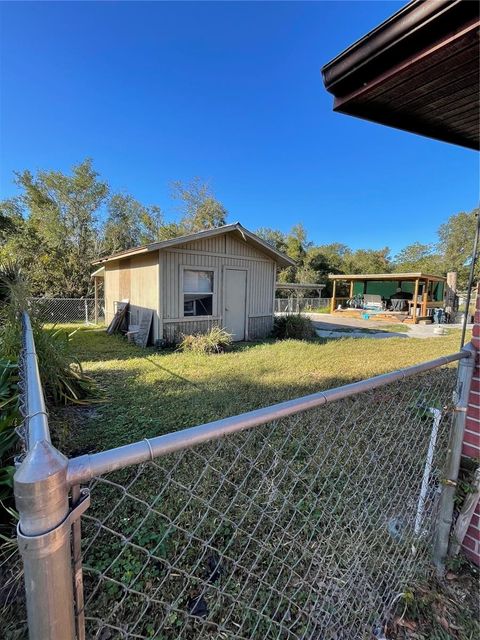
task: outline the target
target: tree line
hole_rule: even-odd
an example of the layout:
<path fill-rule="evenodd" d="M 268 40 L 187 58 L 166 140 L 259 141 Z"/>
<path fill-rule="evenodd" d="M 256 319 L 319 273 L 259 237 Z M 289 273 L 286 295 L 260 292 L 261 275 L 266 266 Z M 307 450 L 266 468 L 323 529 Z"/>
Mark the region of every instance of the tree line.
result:
<path fill-rule="evenodd" d="M 0 259 L 15 259 L 27 271 L 33 295 L 80 297 L 91 293 L 92 262 L 100 257 L 137 246 L 227 224 L 228 211 L 215 196 L 208 184 L 197 177 L 190 182 L 175 181 L 171 186 L 171 195 L 178 205 L 178 214 L 174 220 L 167 220 L 160 205 L 144 205 L 129 193 L 113 191 L 94 168 L 91 160 L 87 159 L 73 167 L 70 174 L 49 170 L 15 172 L 14 179 L 20 191 L 18 196 L 0 201 Z M 327 282 L 328 273 L 379 273 L 413 271 L 442 274 L 453 269 L 459 273 L 459 287 L 466 286 L 478 210 L 454 214 L 438 228 L 437 241 L 430 244 L 413 243 L 392 257 L 389 248 L 353 250 L 341 242 L 317 245 L 310 241 L 303 224 L 295 224 L 288 233 L 263 227 L 256 230 L 257 234 L 295 260 L 296 266 L 279 271 L 278 278 L 280 282 Z"/>

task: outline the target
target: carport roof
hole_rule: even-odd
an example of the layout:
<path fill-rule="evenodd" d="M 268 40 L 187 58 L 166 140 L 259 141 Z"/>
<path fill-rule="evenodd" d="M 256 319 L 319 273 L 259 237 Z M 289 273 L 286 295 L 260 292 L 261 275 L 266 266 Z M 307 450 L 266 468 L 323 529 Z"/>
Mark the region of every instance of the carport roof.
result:
<path fill-rule="evenodd" d="M 446 281 L 446 278 L 442 276 L 427 274 L 420 272 L 411 272 L 407 273 L 369 274 L 331 274 L 327 277 L 332 280 L 345 280 L 350 281 L 354 280 L 369 281 L 378 281 L 382 280 L 395 282 L 400 281 L 426 280 L 442 282 Z"/>

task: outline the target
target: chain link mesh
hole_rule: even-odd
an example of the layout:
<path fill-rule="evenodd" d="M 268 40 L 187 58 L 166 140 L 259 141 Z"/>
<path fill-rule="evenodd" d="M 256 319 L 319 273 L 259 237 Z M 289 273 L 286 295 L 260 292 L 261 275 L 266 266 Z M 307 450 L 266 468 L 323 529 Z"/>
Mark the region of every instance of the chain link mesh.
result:
<path fill-rule="evenodd" d="M 444 367 L 243 432 L 93 480 L 91 484 L 91 507 L 82 519 L 87 638 L 106 640 L 115 638 L 198 639 L 295 639 L 350 640 L 380 637 L 402 593 L 430 571 L 430 546 L 451 418 L 456 369 Z"/>
<path fill-rule="evenodd" d="M 18 359 L 18 383 L 17 383 L 19 395 L 19 409 L 21 420 L 15 430 L 19 438 L 19 452 L 16 457 L 16 463 L 20 463 L 27 450 L 28 440 L 28 422 L 29 418 L 28 403 L 28 386 L 26 368 L 26 360 L 27 356 L 26 347 L 26 332 L 24 319 L 22 317 L 21 347 Z"/>
<path fill-rule="evenodd" d="M 80 322 L 86 324 L 95 323 L 96 318 L 95 313 L 95 299 L 91 298 L 31 298 L 29 301 L 37 316 L 43 321 L 49 323 L 75 323 Z M 97 322 L 103 322 L 105 314 L 104 309 L 104 299 L 99 299 L 97 303 Z"/>
<path fill-rule="evenodd" d="M 329 308 L 331 303 L 330 298 L 275 298 L 275 313 L 295 313 L 312 311 L 312 309 Z"/>

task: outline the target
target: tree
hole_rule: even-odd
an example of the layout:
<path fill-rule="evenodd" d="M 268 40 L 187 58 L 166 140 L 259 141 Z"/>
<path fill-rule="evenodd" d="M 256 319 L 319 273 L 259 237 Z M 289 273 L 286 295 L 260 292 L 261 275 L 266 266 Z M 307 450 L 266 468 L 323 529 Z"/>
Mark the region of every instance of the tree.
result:
<path fill-rule="evenodd" d="M 310 247 L 307 252 L 304 262 L 304 268 L 310 270 L 305 276 L 310 276 L 309 282 L 326 283 L 326 288 L 323 295 L 330 295 L 332 286 L 331 282 L 328 279 L 328 275 L 332 273 L 337 274 L 342 272 L 342 267 L 346 256 L 350 253 L 350 249 L 345 245 L 341 243 L 332 243 L 330 244 Z"/>
<path fill-rule="evenodd" d="M 312 244 L 308 242 L 306 232 L 304 226 L 300 223 L 293 226 L 291 230 L 286 237 L 286 254 L 297 263 L 297 267 L 302 267 L 307 252 L 307 248 Z"/>
<path fill-rule="evenodd" d="M 161 238 L 161 230 L 163 226 L 163 216 L 159 207 L 155 206 L 146 207 L 129 194 L 118 193 L 111 196 L 107 205 L 107 217 L 104 228 L 103 251 L 108 254 L 157 241 Z"/>
<path fill-rule="evenodd" d="M 194 233 L 203 230 L 222 226 L 226 224 L 227 212 L 225 208 L 215 197 L 211 191 L 209 185 L 203 182 L 198 177 L 193 179 L 190 183 L 185 183 L 181 181 L 176 181 L 172 183 L 172 198 L 180 202 L 180 211 L 182 215 L 177 230 L 183 233 Z"/>
<path fill-rule="evenodd" d="M 58 171 L 39 171 L 35 176 L 28 170 L 16 174 L 16 183 L 22 190 L 20 200 L 26 212 L 23 234 L 12 241 L 18 257 L 28 269 L 35 293 L 44 293 L 74 297 L 86 294 L 90 285 L 91 262 L 99 256 L 100 246 L 96 215 L 108 193 L 108 185 L 99 180 L 97 172 L 93 168 L 91 160 L 87 159 L 72 168 L 71 176 Z"/>
<path fill-rule="evenodd" d="M 278 230 L 267 227 L 261 227 L 255 231 L 256 235 L 257 235 L 277 250 L 286 253 L 287 250 L 286 235 L 282 232 Z"/>
<path fill-rule="evenodd" d="M 325 277 L 332 273 L 342 273 L 342 267 L 347 255 L 351 253 L 349 248 L 345 245 L 341 243 L 331 243 L 331 244 L 316 246 L 308 249 L 306 259 L 306 264 L 316 271 L 319 277 Z"/>
<path fill-rule="evenodd" d="M 378 250 L 372 249 L 359 249 L 355 251 L 347 253 L 344 257 L 342 267 L 343 273 L 361 274 L 384 273 L 389 273 L 391 270 L 391 264 L 389 256 L 390 251 L 388 246 Z"/>
<path fill-rule="evenodd" d="M 13 236 L 21 232 L 24 220 L 23 217 L 23 211 L 21 203 L 18 198 L 11 198 L 0 201 L 0 247 L 4 246 Z"/>
<path fill-rule="evenodd" d="M 442 224 L 438 231 L 439 241 L 437 245 L 437 249 L 442 256 L 445 271 L 456 271 L 458 274 L 458 284 L 459 288 L 466 287 L 468 283 L 468 276 L 471 262 L 475 232 L 480 209 L 477 208 L 468 213 L 461 212 L 451 216 L 446 223 Z M 478 280 L 480 276 L 480 265 L 478 260 L 475 271 L 475 276 Z"/>
<path fill-rule="evenodd" d="M 416 242 L 407 246 L 398 253 L 394 259 L 394 272 L 422 272 L 436 275 L 440 275 L 445 272 L 442 257 L 435 250 L 435 245 L 431 244 L 424 244 Z"/>

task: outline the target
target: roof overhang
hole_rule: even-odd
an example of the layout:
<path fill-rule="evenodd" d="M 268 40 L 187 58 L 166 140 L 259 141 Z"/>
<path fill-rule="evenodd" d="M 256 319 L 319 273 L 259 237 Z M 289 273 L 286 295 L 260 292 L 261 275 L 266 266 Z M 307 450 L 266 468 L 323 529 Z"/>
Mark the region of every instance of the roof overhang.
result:
<path fill-rule="evenodd" d="M 102 277 L 102 279 L 105 275 L 105 268 L 106 267 L 102 266 L 92 273 L 90 277 L 93 278 L 98 277 Z"/>
<path fill-rule="evenodd" d="M 446 277 L 431 274 L 427 274 L 420 272 L 415 272 L 413 273 L 400 273 L 378 274 L 331 274 L 328 276 L 330 280 L 349 281 L 390 281 L 394 282 L 405 281 L 426 280 L 440 282 L 446 282 Z"/>
<path fill-rule="evenodd" d="M 228 233 L 235 233 L 240 238 L 254 246 L 268 256 L 282 267 L 295 266 L 295 261 L 285 254 L 277 250 L 271 245 L 255 234 L 251 232 L 238 222 L 232 224 L 202 231 L 192 234 L 182 236 L 134 248 L 113 254 L 97 260 L 92 263 L 94 265 L 108 262 L 121 260 L 146 253 L 173 248 L 186 243 L 195 241 Z"/>
<path fill-rule="evenodd" d="M 479 113 L 479 3 L 467 0 L 414 0 L 324 66 L 322 72 L 326 89 L 334 95 L 334 110 L 375 122 L 469 148 L 478 150 L 480 141 Z"/>
<path fill-rule="evenodd" d="M 326 285 L 318 283 L 276 283 L 276 289 L 279 290 L 323 290 Z"/>

